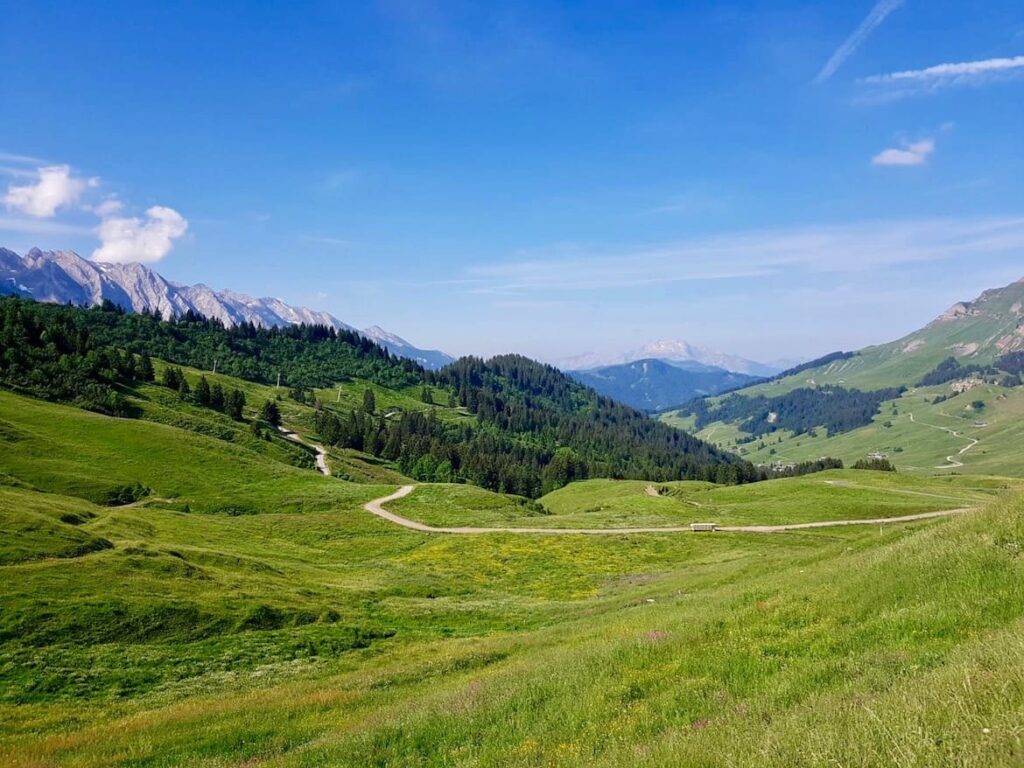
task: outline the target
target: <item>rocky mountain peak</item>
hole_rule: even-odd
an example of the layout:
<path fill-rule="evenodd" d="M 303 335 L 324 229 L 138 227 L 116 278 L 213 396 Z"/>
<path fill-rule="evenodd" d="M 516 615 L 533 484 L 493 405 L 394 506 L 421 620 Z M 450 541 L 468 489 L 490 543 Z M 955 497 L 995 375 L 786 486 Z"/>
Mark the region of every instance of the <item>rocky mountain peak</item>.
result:
<path fill-rule="evenodd" d="M 0 293 L 24 295 L 41 301 L 91 306 L 108 300 L 132 312 L 155 311 L 166 317 L 181 315 L 189 311 L 218 320 L 229 326 L 245 323 L 266 327 L 304 323 L 324 325 L 340 330 L 356 331 L 352 327 L 328 313 L 290 305 L 277 298 L 257 298 L 229 290 L 217 291 L 204 284 L 184 285 L 168 280 L 150 268 L 140 263 L 105 263 L 88 260 L 71 251 L 45 251 L 34 247 L 23 256 L 0 247 Z M 361 333 L 398 355 L 416 360 L 426 367 L 436 368 L 451 362 L 453 358 L 436 350 L 421 350 L 395 335 L 375 326 Z"/>

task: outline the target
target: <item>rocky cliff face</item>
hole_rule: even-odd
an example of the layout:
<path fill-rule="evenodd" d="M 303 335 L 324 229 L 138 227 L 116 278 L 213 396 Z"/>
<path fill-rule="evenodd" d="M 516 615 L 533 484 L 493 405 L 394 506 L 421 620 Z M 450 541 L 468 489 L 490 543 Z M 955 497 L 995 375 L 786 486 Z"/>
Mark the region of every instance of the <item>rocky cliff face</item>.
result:
<path fill-rule="evenodd" d="M 303 323 L 325 325 L 336 329 L 357 330 L 328 313 L 293 306 L 273 297 L 256 298 L 228 290 L 216 291 L 203 284 L 185 285 L 170 281 L 142 264 L 103 263 L 90 261 L 71 251 L 44 251 L 34 248 L 23 256 L 0 247 L 0 293 L 23 295 L 40 301 L 88 306 L 99 304 L 106 300 L 133 312 L 158 311 L 165 317 L 177 316 L 189 311 L 220 320 L 228 327 L 247 322 L 266 327 Z M 451 357 L 436 350 L 421 350 L 400 337 L 375 326 L 361 333 L 398 355 L 416 360 L 426 367 L 437 368 L 451 361 Z"/>

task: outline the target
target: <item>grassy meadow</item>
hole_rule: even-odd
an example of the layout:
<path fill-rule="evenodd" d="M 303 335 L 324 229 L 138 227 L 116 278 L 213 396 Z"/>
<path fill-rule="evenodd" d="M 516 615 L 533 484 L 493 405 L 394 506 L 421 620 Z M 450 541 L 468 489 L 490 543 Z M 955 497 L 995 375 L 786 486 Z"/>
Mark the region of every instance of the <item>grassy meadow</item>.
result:
<path fill-rule="evenodd" d="M 0 392 L 0 570 L 0 764 L 14 766 L 715 766 L 719 765 L 982 766 L 1021 764 L 1024 700 L 1024 504 L 1012 479 L 841 471 L 735 488 L 702 483 L 657 484 L 603 480 L 577 482 L 534 502 L 466 486 L 424 485 L 390 509 L 425 522 L 449 525 L 599 526 L 684 524 L 696 519 L 757 523 L 900 514 L 969 505 L 980 510 L 961 517 L 877 529 L 828 529 L 771 535 L 449 536 L 410 532 L 364 512 L 361 504 L 393 491 L 401 478 L 353 483 L 316 474 L 305 449 L 180 403 L 159 387 L 139 387 L 143 420 L 116 419 Z M 284 399 L 285 418 L 301 429 L 306 407 Z M 144 486 L 138 499 L 112 502 L 117 490 Z M 253 410 L 270 391 L 246 391 Z"/>
<path fill-rule="evenodd" d="M 834 470 L 812 475 L 741 486 L 723 486 L 699 482 L 650 483 L 645 481 L 595 479 L 576 482 L 546 495 L 533 505 L 521 498 L 490 493 L 471 486 L 421 485 L 411 495 L 390 503 L 389 509 L 403 516 L 433 526 L 592 528 L 687 526 L 692 522 L 714 522 L 724 525 L 767 525 L 832 520 L 892 517 L 984 504 L 1009 487 L 1024 488 L 1023 481 L 991 478 L 978 485 L 974 477 L 930 478 L 856 470 Z"/>

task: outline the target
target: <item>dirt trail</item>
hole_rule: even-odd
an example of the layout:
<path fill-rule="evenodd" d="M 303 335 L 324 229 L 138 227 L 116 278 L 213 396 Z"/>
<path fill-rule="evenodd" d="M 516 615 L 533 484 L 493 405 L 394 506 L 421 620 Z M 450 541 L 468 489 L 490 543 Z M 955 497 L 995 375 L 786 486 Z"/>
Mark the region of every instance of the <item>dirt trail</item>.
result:
<path fill-rule="evenodd" d="M 277 428 L 286 438 L 303 445 L 313 448 L 316 452 L 316 469 L 326 476 L 331 476 L 331 470 L 327 463 L 325 450 L 322 446 L 305 441 L 300 435 L 281 426 Z"/>
<path fill-rule="evenodd" d="M 367 511 L 390 522 L 409 529 L 427 533 L 469 535 L 500 533 L 507 534 L 582 535 L 615 535 L 681 533 L 694 533 L 689 526 L 621 528 L 539 528 L 517 527 L 440 527 L 430 526 L 398 515 L 385 509 L 383 505 L 402 498 L 412 493 L 416 486 L 406 484 L 390 495 L 368 502 L 364 507 Z M 894 517 L 857 520 L 840 520 L 778 525 L 750 526 L 718 526 L 716 532 L 773 533 L 804 529 L 859 525 L 881 525 L 916 521 L 956 515 L 972 511 L 969 507 Z"/>
<path fill-rule="evenodd" d="M 947 432 L 951 435 L 960 439 L 966 440 L 970 443 L 955 454 L 946 457 L 947 464 L 943 465 L 937 465 L 932 468 L 941 469 L 951 469 L 963 467 L 964 463 L 957 458 L 965 454 L 980 442 L 978 439 L 967 437 L 954 430 L 949 428 L 917 421 L 915 419 L 913 413 L 909 413 L 909 419 L 913 423 Z"/>

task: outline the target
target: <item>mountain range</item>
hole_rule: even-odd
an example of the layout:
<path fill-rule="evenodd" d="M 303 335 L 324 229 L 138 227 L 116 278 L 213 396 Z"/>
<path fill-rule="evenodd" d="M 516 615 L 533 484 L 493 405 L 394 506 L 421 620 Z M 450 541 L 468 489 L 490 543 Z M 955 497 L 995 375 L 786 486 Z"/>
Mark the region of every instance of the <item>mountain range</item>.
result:
<path fill-rule="evenodd" d="M 770 377 L 800 361 L 782 360 L 767 363 L 757 362 L 740 356 L 721 352 L 680 340 L 658 340 L 622 353 L 588 353 L 562 359 L 555 364 L 564 371 L 585 371 L 653 359 L 669 363 L 694 362 L 732 372 L 761 377 Z"/>
<path fill-rule="evenodd" d="M 354 330 L 378 343 L 394 354 L 415 360 L 426 368 L 437 369 L 455 359 L 441 351 L 418 348 L 404 339 L 377 326 L 358 330 L 328 313 L 290 305 L 273 297 L 256 298 L 228 290 L 216 291 L 203 284 L 185 285 L 171 281 L 140 263 L 110 263 L 87 260 L 72 251 L 43 251 L 35 247 L 22 256 L 5 248 L 0 248 L 0 294 L 16 294 L 45 302 L 92 306 L 107 300 L 129 311 L 138 312 L 149 310 L 165 317 L 178 316 L 189 311 L 220 320 L 229 328 L 244 322 L 266 327 L 303 323 L 325 325 L 337 329 Z"/>
<path fill-rule="evenodd" d="M 761 378 L 691 361 L 672 363 L 657 359 L 645 359 L 636 361 L 586 370 L 568 372 L 571 377 L 607 396 L 641 410 L 658 411 L 679 405 L 697 396 L 717 394 L 762 380 Z"/>

